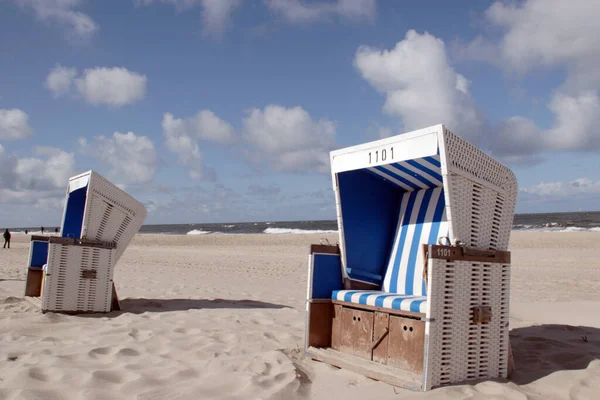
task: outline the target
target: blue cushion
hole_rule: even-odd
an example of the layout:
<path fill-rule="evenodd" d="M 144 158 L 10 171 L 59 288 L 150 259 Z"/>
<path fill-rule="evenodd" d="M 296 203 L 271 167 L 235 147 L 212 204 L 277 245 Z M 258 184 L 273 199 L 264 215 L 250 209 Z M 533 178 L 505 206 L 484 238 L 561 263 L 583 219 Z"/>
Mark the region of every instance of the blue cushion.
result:
<path fill-rule="evenodd" d="M 422 313 L 426 313 L 427 300 L 426 296 L 403 295 L 387 293 L 382 291 L 354 290 L 336 290 L 332 292 L 332 299 L 357 304 L 375 306 L 384 308 L 388 308 L 396 310 Z"/>

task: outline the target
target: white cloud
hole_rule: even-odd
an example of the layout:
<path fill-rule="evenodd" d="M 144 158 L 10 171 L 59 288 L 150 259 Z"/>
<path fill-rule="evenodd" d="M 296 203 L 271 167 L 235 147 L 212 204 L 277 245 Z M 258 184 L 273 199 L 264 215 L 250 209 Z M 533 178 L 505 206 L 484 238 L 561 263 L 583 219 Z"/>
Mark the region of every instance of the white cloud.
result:
<path fill-rule="evenodd" d="M 381 139 L 393 136 L 393 132 L 391 128 L 387 127 L 379 127 L 378 132 L 378 137 Z"/>
<path fill-rule="evenodd" d="M 554 113 L 556 120 L 555 125 L 547 133 L 548 148 L 555 150 L 577 150 L 600 151 L 600 135 L 597 128 L 600 122 L 600 102 L 597 91 L 585 91 L 576 96 L 571 96 L 558 92 L 552 99 L 549 105 L 549 109 Z"/>
<path fill-rule="evenodd" d="M 20 109 L 0 109 L 0 139 L 5 140 L 24 139 L 33 136 L 33 130 L 29 124 L 29 115 Z"/>
<path fill-rule="evenodd" d="M 206 0 L 202 1 L 203 13 L 202 19 L 204 24 L 204 34 L 213 34 L 220 35 L 228 28 L 231 22 L 231 15 L 234 9 L 235 9 L 241 5 L 241 0 Z"/>
<path fill-rule="evenodd" d="M 279 105 L 268 105 L 262 110 L 255 108 L 250 110 L 244 121 L 244 138 L 255 148 L 250 157 L 256 162 L 269 164 L 274 170 L 293 172 L 312 170 L 323 172 L 328 171 L 329 165 L 329 151 L 333 148 L 336 126 L 332 121 L 325 119 L 314 121 L 310 115 L 301 107 L 286 108 Z"/>
<path fill-rule="evenodd" d="M 47 147 L 40 147 L 34 148 L 34 157 L 20 158 L 6 154 L 4 149 L 0 144 L 0 202 L 4 204 L 31 204 L 42 207 L 52 204 L 58 204 L 59 199 L 63 197 L 68 178 L 76 174 L 74 155 L 57 148 Z"/>
<path fill-rule="evenodd" d="M 545 201 L 578 200 L 590 198 L 597 198 L 600 193 L 600 181 L 593 181 L 585 177 L 569 181 L 564 181 L 542 182 L 527 188 L 520 189 L 520 193 L 525 196 L 525 200 L 532 201 L 540 200 Z"/>
<path fill-rule="evenodd" d="M 158 164 L 156 152 L 154 145 L 148 137 L 144 136 L 137 136 L 132 132 L 124 133 L 114 132 L 113 137 L 98 136 L 90 143 L 84 138 L 79 139 L 81 151 L 85 154 L 93 156 L 110 168 L 108 175 L 111 180 L 123 185 L 128 184 L 145 183 L 151 181 L 154 177 L 157 170 Z"/>
<path fill-rule="evenodd" d="M 203 178 L 206 179 L 214 179 L 214 173 L 203 165 L 203 157 L 200 150 L 199 141 L 209 141 L 221 144 L 231 144 L 235 142 L 236 137 L 234 128 L 227 122 L 221 119 L 209 110 L 202 110 L 194 116 L 188 118 L 182 119 L 175 118 L 171 113 L 165 113 L 163 117 L 162 126 L 167 148 L 179 156 L 179 161 L 190 168 L 189 172 L 191 177 L 195 179 Z"/>
<path fill-rule="evenodd" d="M 587 59 L 600 57 L 600 48 L 597 44 L 597 38 L 600 34 L 600 26 L 597 22 L 600 17 L 600 3 L 586 0 L 527 0 L 521 3 L 508 3 L 496 2 L 490 6 L 486 12 L 488 20 L 498 26 L 504 28 L 506 32 L 500 44 L 500 50 L 504 59 L 514 68 L 521 72 L 542 66 L 557 66 L 567 64 L 574 66 Z M 589 69 L 598 69 L 594 66 L 589 65 Z"/>
<path fill-rule="evenodd" d="M 379 125 L 381 124 L 372 121 L 367 128 L 365 133 L 368 140 L 376 140 L 385 138 L 390 137 L 399 133 L 394 131 L 395 130 L 388 126 Z"/>
<path fill-rule="evenodd" d="M 81 77 L 75 80 L 76 87 L 79 93 L 92 105 L 103 104 L 111 106 L 118 107 L 134 103 L 144 98 L 146 91 L 147 77 L 138 73 L 129 71 L 128 69 L 120 67 L 106 68 L 108 67 L 98 67 L 90 69 L 85 69 Z"/>
<path fill-rule="evenodd" d="M 494 154 L 504 157 L 506 161 L 517 162 L 521 163 L 529 158 L 530 163 L 534 163 L 540 160 L 535 154 L 547 151 L 580 151 L 595 152 L 600 151 L 600 135 L 595 128 L 600 122 L 600 100 L 597 91 L 590 90 L 575 96 L 571 96 L 558 91 L 553 95 L 548 105 L 549 110 L 553 113 L 555 118 L 554 124 L 549 130 L 542 130 L 530 119 L 520 116 L 511 117 L 502 122 L 491 139 L 490 148 Z"/>
<path fill-rule="evenodd" d="M 86 69 L 79 76 L 76 68 L 64 67 L 58 63 L 49 73 L 46 78 L 45 86 L 57 97 L 70 92 L 74 95 L 74 91 L 89 103 L 95 105 L 103 104 L 114 107 L 119 107 L 132 104 L 144 98 L 147 85 L 147 77 L 139 73 L 130 71 L 122 67 L 98 67 Z"/>
<path fill-rule="evenodd" d="M 419 34 L 413 30 L 409 30 L 404 40 L 398 42 L 392 50 L 381 50 L 363 46 L 358 49 L 355 57 L 354 64 L 364 78 L 376 89 L 386 95 L 384 111 L 402 118 L 405 130 L 412 130 L 441 123 L 445 124 L 457 134 L 476 144 L 485 123 L 484 118 L 477 109 L 468 91 L 469 82 L 465 77 L 459 74 L 450 66 L 443 41 L 427 33 Z"/>
<path fill-rule="evenodd" d="M 197 161 L 201 161 L 202 157 L 198 144 L 193 138 L 186 133 L 184 121 L 180 119 L 175 119 L 173 115 L 169 113 L 165 113 L 162 122 L 163 133 L 165 137 L 166 143 L 169 150 L 178 154 L 182 163 L 187 164 Z"/>
<path fill-rule="evenodd" d="M 24 8 L 28 8 L 32 9 L 38 19 L 48 22 L 55 22 L 66 27 L 72 36 L 78 39 L 87 39 L 99 29 L 93 19 L 86 14 L 75 9 L 82 4 L 82 0 L 13 0 L 19 5 Z"/>
<path fill-rule="evenodd" d="M 376 0 L 337 0 L 333 2 L 309 2 L 298 0 L 265 0 L 266 5 L 273 11 L 279 14 L 292 23 L 303 23 L 316 21 L 334 16 L 338 16 L 349 19 L 358 19 L 365 18 L 371 20 L 375 17 L 376 11 Z"/>
<path fill-rule="evenodd" d="M 497 129 L 497 133 L 491 137 L 490 147 L 493 151 L 495 155 L 504 156 L 527 156 L 540 151 L 545 150 L 546 146 L 541 130 L 537 127 L 533 121 L 523 117 L 516 116 L 504 120 Z"/>
<path fill-rule="evenodd" d="M 56 97 L 60 96 L 70 91 L 74 80 L 77 74 L 77 68 L 72 68 L 64 67 L 58 64 L 51 70 L 46 79 L 46 86 L 53 94 Z"/>
<path fill-rule="evenodd" d="M 277 195 L 281 193 L 281 187 L 276 184 L 267 185 L 253 184 L 248 186 L 248 190 L 247 194 L 251 196 L 263 197 L 272 197 Z"/>
<path fill-rule="evenodd" d="M 231 25 L 231 16 L 234 10 L 242 4 L 241 0 L 134 0 L 134 3 L 139 6 L 146 6 L 155 3 L 161 3 L 170 4 L 174 6 L 178 12 L 186 11 L 200 5 L 202 10 L 203 31 L 205 35 L 212 35 L 219 36 Z"/>
<path fill-rule="evenodd" d="M 547 151 L 600 151 L 600 134 L 594 128 L 600 121 L 600 103 L 598 90 L 600 86 L 600 69 L 596 67 L 600 61 L 600 50 L 596 39 L 600 34 L 600 3 L 583 0 L 564 1 L 560 0 L 527 0 L 517 3 L 495 2 L 485 12 L 486 19 L 504 32 L 499 40 L 491 40 L 481 36 L 459 50 L 459 56 L 472 59 L 483 59 L 522 76 L 537 69 L 557 68 L 566 71 L 566 78 L 562 85 L 555 90 L 548 104 L 548 108 L 554 115 L 554 125 L 545 131 L 539 128 L 529 119 L 519 116 L 513 117 L 502 123 L 496 137 L 492 141 L 492 152 L 513 157 L 531 153 Z"/>
<path fill-rule="evenodd" d="M 235 130 L 229 123 L 221 119 L 209 110 L 201 110 L 194 116 L 183 119 L 175 119 L 170 113 L 171 125 L 172 129 L 176 129 L 180 130 L 182 135 L 202 140 L 211 141 L 222 144 L 228 144 L 233 143 L 236 139 Z"/>
<path fill-rule="evenodd" d="M 74 176 L 75 167 L 74 154 L 66 152 L 58 148 L 50 147 L 35 147 L 34 154 L 42 158 L 33 157 L 18 159 L 15 168 L 15 173 L 17 177 L 16 189 L 36 189 L 47 190 L 65 187 L 69 177 Z"/>

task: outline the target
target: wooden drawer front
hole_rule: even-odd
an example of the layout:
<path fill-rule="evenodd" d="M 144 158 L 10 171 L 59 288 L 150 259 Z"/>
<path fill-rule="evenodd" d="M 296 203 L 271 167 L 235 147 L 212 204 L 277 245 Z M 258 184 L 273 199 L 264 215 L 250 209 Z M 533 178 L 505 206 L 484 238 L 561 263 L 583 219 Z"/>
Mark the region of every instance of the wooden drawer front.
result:
<path fill-rule="evenodd" d="M 412 372 L 419 373 L 423 373 L 424 344 L 425 336 L 425 322 L 416 320 L 403 318 L 395 316 L 389 316 L 389 331 L 388 354 L 387 365 L 398 367 Z"/>
<path fill-rule="evenodd" d="M 333 311 L 332 328 L 331 347 L 335 350 L 341 351 L 342 326 L 342 313 L 343 307 L 340 305 L 334 305 Z"/>
<path fill-rule="evenodd" d="M 387 364 L 389 336 L 389 322 L 390 316 L 388 313 L 378 312 L 374 312 L 374 321 L 373 344 L 373 361 L 378 362 L 383 364 Z"/>
<path fill-rule="evenodd" d="M 353 355 L 371 360 L 374 317 L 374 313 L 370 311 L 363 311 L 343 307 L 341 314 L 341 336 L 340 351 Z"/>

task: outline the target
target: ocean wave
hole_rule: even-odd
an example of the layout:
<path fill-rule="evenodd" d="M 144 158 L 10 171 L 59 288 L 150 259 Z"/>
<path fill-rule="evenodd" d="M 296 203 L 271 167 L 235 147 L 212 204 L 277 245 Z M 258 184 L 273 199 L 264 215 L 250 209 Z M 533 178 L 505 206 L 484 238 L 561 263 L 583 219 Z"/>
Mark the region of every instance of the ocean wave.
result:
<path fill-rule="evenodd" d="M 224 228 L 232 228 L 236 226 L 237 225 L 223 225 Z"/>
<path fill-rule="evenodd" d="M 534 227 L 524 228 L 521 227 L 517 228 L 513 227 L 513 231 L 538 232 L 564 232 L 562 233 L 571 232 L 600 232 L 600 227 L 585 228 L 581 227 L 572 226 L 568 227 L 560 227 L 556 226 L 552 227 L 541 227 Z"/>
<path fill-rule="evenodd" d="M 194 229 L 194 230 L 187 232 L 187 235 L 200 235 L 213 233 L 209 231 L 206 231 Z"/>
<path fill-rule="evenodd" d="M 281 228 L 266 228 L 262 233 L 269 234 L 311 234 L 334 233 L 339 233 L 335 230 L 307 230 L 301 229 Z"/>
<path fill-rule="evenodd" d="M 51 232 L 45 230 L 43 234 L 42 233 L 42 232 L 38 230 L 39 231 L 30 231 L 28 230 L 27 234 L 30 235 L 36 235 L 53 236 L 57 236 L 61 234 L 60 233 L 56 233 L 53 229 Z M 25 231 L 17 230 L 13 231 L 9 230 L 11 234 L 21 235 L 25 235 Z"/>

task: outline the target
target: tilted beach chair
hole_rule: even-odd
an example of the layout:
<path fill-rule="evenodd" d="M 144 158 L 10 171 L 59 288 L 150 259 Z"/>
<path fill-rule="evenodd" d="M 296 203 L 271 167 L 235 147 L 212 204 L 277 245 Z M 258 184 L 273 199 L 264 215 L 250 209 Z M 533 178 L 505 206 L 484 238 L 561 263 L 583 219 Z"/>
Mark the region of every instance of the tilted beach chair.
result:
<path fill-rule="evenodd" d="M 42 311 L 68 312 L 109 312 L 118 302 L 114 302 L 116 295 L 113 280 L 114 267 L 117 262 L 145 220 L 147 213 L 145 207 L 141 203 L 94 171 L 89 171 L 69 179 L 66 196 L 60 237 L 46 236 L 32 236 L 25 296 L 41 297 Z"/>
<path fill-rule="evenodd" d="M 312 245 L 309 260 L 306 345 L 307 356 L 398 386 L 419 390 L 476 379 L 506 377 L 509 366 L 509 336 L 510 254 L 507 250 L 513 220 L 517 189 L 516 177 L 510 170 L 440 125 L 332 152 L 331 165 L 339 228 L 339 246 Z"/>

